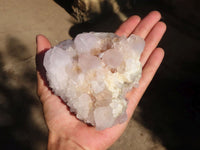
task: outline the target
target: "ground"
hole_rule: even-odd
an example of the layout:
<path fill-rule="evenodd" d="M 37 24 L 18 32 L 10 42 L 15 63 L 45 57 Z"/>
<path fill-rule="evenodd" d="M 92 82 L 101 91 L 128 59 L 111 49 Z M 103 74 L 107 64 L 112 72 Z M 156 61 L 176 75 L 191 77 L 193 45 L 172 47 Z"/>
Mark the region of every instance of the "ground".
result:
<path fill-rule="evenodd" d="M 199 43 L 200 36 L 199 19 L 199 14 L 195 10 L 199 9 L 198 5 L 194 7 L 187 8 L 187 3 L 182 3 L 184 10 L 174 7 L 175 11 L 173 9 L 173 5 L 165 6 L 163 5 L 165 1 L 161 4 L 156 2 L 156 0 L 149 1 L 145 0 L 141 0 L 141 2 L 135 1 L 132 9 L 122 11 L 128 16 L 135 14 L 139 15 L 143 17 L 150 11 L 156 9 L 160 10 L 163 16 L 162 20 L 166 23 L 168 27 L 167 32 L 160 44 L 165 50 L 166 56 L 162 64 L 150 86 L 147 90 L 133 116 L 125 132 L 120 138 L 109 150 L 173 150 L 186 149 L 195 150 L 200 149 L 200 127 L 200 108 L 199 67 L 200 63 L 199 58 L 200 54 Z M 116 14 L 112 13 L 98 17 L 97 19 L 85 24 L 77 24 L 75 20 L 68 14 L 63 7 L 52 0 L 16 0 L 0 0 L 0 100 L 0 149 L 41 150 L 45 149 L 47 142 L 47 129 L 44 120 L 41 108 L 41 104 L 36 95 L 35 55 L 35 51 L 36 47 L 35 38 L 37 34 L 43 34 L 48 37 L 52 44 L 55 45 L 60 41 L 73 37 L 78 33 L 86 31 L 107 31 L 114 32 L 122 22 Z M 188 11 L 195 13 L 186 13 Z"/>

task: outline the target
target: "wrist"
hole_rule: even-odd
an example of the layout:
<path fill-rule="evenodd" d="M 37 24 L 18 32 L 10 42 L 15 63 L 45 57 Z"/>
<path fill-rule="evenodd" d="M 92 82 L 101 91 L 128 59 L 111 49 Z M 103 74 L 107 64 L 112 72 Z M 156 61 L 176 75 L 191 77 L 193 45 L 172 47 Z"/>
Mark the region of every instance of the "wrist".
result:
<path fill-rule="evenodd" d="M 48 142 L 48 150 L 86 150 L 83 147 L 71 139 L 69 138 L 64 138 L 56 135 L 52 133 L 49 133 Z"/>

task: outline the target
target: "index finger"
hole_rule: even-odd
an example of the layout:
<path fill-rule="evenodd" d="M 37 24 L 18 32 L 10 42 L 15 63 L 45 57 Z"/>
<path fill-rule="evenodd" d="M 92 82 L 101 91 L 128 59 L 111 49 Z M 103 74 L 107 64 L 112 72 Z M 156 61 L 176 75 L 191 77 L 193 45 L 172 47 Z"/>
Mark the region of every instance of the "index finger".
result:
<path fill-rule="evenodd" d="M 115 33 L 119 36 L 124 36 L 128 37 L 133 31 L 135 28 L 139 23 L 141 19 L 139 16 L 135 15 L 129 18 L 123 23 L 121 25 L 117 30 Z"/>

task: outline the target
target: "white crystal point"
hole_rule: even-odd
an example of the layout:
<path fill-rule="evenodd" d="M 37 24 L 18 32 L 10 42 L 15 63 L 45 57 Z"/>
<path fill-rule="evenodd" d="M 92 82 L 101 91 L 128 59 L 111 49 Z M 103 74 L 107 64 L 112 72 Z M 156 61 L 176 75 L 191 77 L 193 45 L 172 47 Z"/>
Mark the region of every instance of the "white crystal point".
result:
<path fill-rule="evenodd" d="M 125 122 L 127 118 L 126 112 L 127 102 L 124 95 L 133 87 L 137 87 L 141 76 L 142 68 L 139 59 L 145 45 L 145 43 L 143 39 L 133 34 L 127 38 L 118 36 L 113 33 L 100 33 L 91 32 L 87 33 L 78 34 L 74 40 L 66 40 L 46 52 L 43 63 L 46 70 L 46 75 L 53 92 L 57 95 L 61 97 L 64 102 L 70 107 L 70 111 L 74 112 L 77 118 L 96 127 L 97 130 L 102 130 L 106 128 L 109 128 L 116 124 Z"/>

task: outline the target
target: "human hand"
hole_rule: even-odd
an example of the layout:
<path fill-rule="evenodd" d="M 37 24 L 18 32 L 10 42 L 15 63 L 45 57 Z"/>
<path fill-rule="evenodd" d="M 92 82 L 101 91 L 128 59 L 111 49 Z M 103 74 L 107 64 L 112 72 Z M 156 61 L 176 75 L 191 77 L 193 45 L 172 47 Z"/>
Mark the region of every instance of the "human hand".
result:
<path fill-rule="evenodd" d="M 37 77 L 38 81 L 37 92 L 40 99 L 43 105 L 43 109 L 46 122 L 49 132 L 48 146 L 48 150 L 57 150 L 61 149 L 63 150 L 68 149 L 72 150 L 76 149 L 97 150 L 103 150 L 109 147 L 118 139 L 125 129 L 138 103 L 153 77 L 163 59 L 164 55 L 164 51 L 160 48 L 156 48 L 166 29 L 166 25 L 162 22 L 159 22 L 161 16 L 159 12 L 153 11 L 147 15 L 144 19 L 140 20 L 140 17 L 136 16 L 133 16 L 123 23 L 116 32 L 117 35 L 121 36 L 123 35 L 128 36 L 132 33 L 144 38 L 146 43 L 145 48 L 141 56 L 141 61 L 143 68 L 142 76 L 140 80 L 139 87 L 134 89 L 127 94 L 128 103 L 127 110 L 128 120 L 124 123 L 116 125 L 111 128 L 106 129 L 102 131 L 97 131 L 94 127 L 86 125 L 86 124 L 78 120 L 75 116 L 71 114 L 67 106 L 62 102 L 58 96 L 54 95 L 51 91 L 47 86 L 44 75 L 43 61 L 42 58 L 46 50 L 51 49 L 51 45 L 47 38 L 42 35 L 37 35 L 37 54 L 36 58 L 37 68 Z"/>

